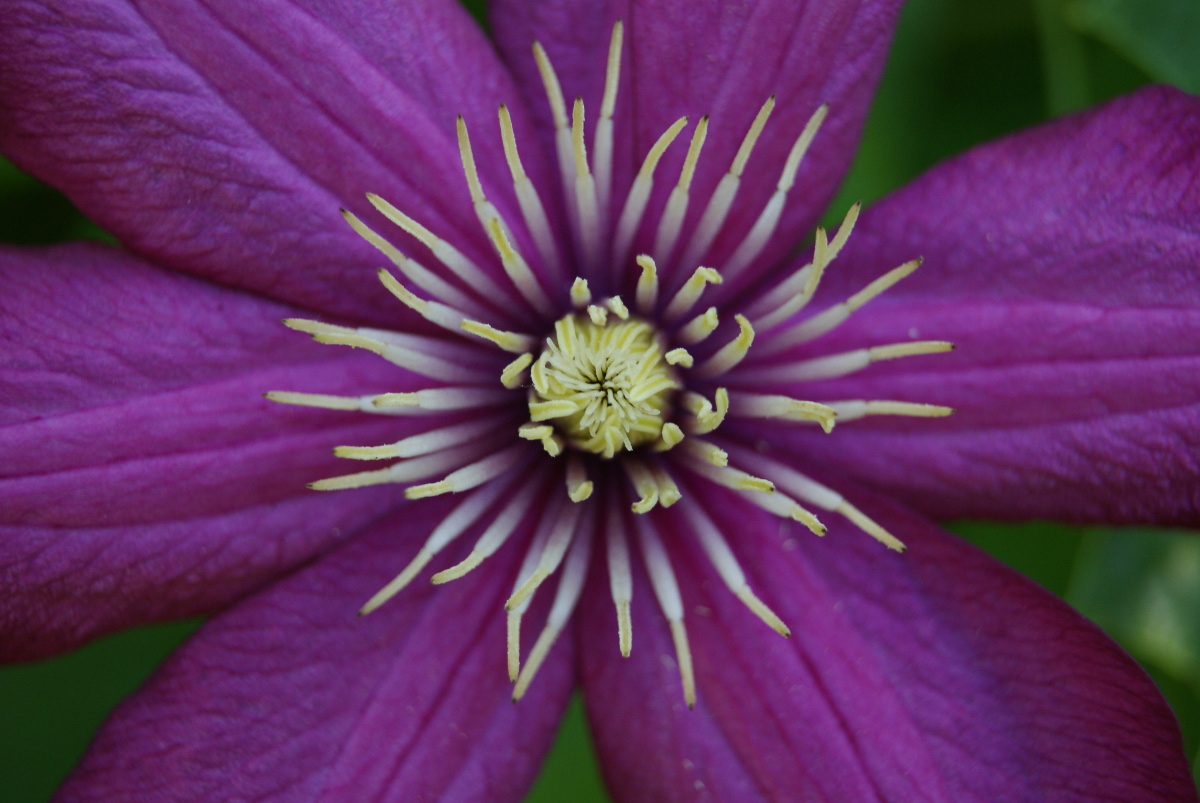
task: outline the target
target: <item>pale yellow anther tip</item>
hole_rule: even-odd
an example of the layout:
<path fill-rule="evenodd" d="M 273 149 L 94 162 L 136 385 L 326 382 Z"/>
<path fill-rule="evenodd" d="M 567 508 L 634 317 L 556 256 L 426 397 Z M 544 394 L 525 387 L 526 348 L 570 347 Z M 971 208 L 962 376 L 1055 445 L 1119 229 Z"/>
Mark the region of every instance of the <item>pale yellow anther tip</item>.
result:
<path fill-rule="evenodd" d="M 412 500 L 432 497 L 453 492 L 453 487 L 450 482 L 443 480 L 436 482 L 413 486 L 405 490 L 405 497 Z"/>
<path fill-rule="evenodd" d="M 569 293 L 571 302 L 574 307 L 581 309 L 587 306 L 592 301 L 592 295 L 586 280 L 578 276 L 572 284 Z"/>
<path fill-rule="evenodd" d="M 694 363 L 694 359 L 686 349 L 680 347 L 668 351 L 664 356 L 665 361 L 671 365 L 678 365 L 684 368 L 691 368 Z"/>
<path fill-rule="evenodd" d="M 656 447 L 656 451 L 665 451 L 674 447 L 684 439 L 684 434 L 681 428 L 676 424 L 671 422 L 663 425 L 660 435 L 660 440 Z"/>
<path fill-rule="evenodd" d="M 417 393 L 385 393 L 374 397 L 372 400 L 372 406 L 379 408 L 397 407 L 406 406 L 420 406 L 419 398 Z"/>
<path fill-rule="evenodd" d="M 639 514 L 643 514 L 647 513 L 655 507 L 659 501 L 658 491 L 654 491 L 631 505 L 632 512 Z"/>
<path fill-rule="evenodd" d="M 328 329 L 331 325 L 308 319 L 294 318 L 288 318 L 281 321 L 287 328 L 313 335 L 317 334 Z"/>
<path fill-rule="evenodd" d="M 747 476 L 740 479 L 737 483 L 737 488 L 744 490 L 765 493 L 775 493 L 775 488 L 774 483 L 768 480 L 751 476 Z"/>
<path fill-rule="evenodd" d="M 589 480 L 583 482 L 568 491 L 568 495 L 572 502 L 579 503 L 584 501 L 592 496 L 594 489 L 594 483 Z"/>

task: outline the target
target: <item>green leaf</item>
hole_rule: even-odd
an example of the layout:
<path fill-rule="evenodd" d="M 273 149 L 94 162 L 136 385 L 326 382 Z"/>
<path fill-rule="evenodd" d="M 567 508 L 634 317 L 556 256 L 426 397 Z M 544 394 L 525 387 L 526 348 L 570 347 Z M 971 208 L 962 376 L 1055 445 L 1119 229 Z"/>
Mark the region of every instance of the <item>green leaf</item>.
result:
<path fill-rule="evenodd" d="M 1200 537 L 1193 533 L 1151 530 L 1123 530 L 1095 532 L 1084 539 L 1067 597 L 1068 601 L 1134 652 L 1148 659 L 1180 680 L 1191 683 L 1200 681 Z"/>
<path fill-rule="evenodd" d="M 1073 0 L 1065 9 L 1068 22 L 1079 31 L 1092 35 L 1140 67 L 1156 80 L 1171 84 L 1190 92 L 1200 94 L 1200 0 Z"/>

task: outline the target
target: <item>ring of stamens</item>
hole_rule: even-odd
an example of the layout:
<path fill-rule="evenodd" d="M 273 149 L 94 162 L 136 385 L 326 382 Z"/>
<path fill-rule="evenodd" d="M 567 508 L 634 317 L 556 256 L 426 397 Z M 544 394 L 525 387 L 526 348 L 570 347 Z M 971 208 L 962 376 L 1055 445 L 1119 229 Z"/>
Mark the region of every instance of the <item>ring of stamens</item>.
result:
<path fill-rule="evenodd" d="M 671 366 L 667 363 L 661 339 L 651 325 L 639 319 L 612 320 L 606 315 L 572 314 L 561 318 L 530 371 L 533 386 L 528 400 L 533 421 L 553 421 L 561 434 L 575 447 L 610 459 L 619 451 L 657 443 L 662 437 L 663 426 L 670 411 L 670 394 L 682 386 Z"/>
<path fill-rule="evenodd" d="M 476 418 L 422 431 L 389 445 L 338 447 L 337 456 L 358 460 L 399 459 L 388 467 L 319 480 L 309 486 L 321 492 L 401 482 L 409 499 L 460 493 L 463 499 L 433 531 L 407 567 L 362 607 L 367 614 L 404 589 L 442 549 L 474 527 L 482 531 L 466 559 L 432 576 L 436 584 L 466 575 L 537 518 L 507 611 L 509 670 L 517 700 L 525 691 L 580 598 L 594 539 L 604 537 L 621 654 L 630 655 L 632 579 L 626 530 L 635 533 L 659 606 L 670 624 L 686 703 L 694 704 L 695 686 L 680 591 L 652 509 L 672 506 L 699 485 L 714 482 L 769 513 L 800 522 L 820 537 L 827 529 L 807 506 L 838 514 L 890 549 L 904 551 L 901 542 L 836 492 L 763 453 L 716 431 L 728 417 L 820 425 L 828 433 L 835 424 L 876 415 L 938 417 L 951 414 L 950 407 L 884 399 L 847 399 L 821 403 L 758 390 L 855 373 L 878 361 L 949 351 L 953 345 L 940 341 L 908 341 L 806 359 L 763 362 L 761 358 L 818 338 L 919 267 L 917 259 L 893 269 L 844 301 L 798 322 L 826 270 L 847 242 L 859 213 L 854 205 L 832 239 L 817 228 L 812 260 L 733 315 L 738 333 L 721 347 L 707 344 L 723 320 L 716 306 L 696 307 L 707 287 L 733 279 L 758 259 L 773 236 L 801 161 L 827 114 L 824 105 L 815 111 L 787 154 L 774 193 L 720 270 L 702 266 L 670 297 L 661 297 L 657 260 L 669 271 L 700 263 L 726 225 L 748 160 L 776 102 L 766 100 L 688 237 L 682 237 L 692 179 L 708 132 L 707 116 L 697 124 L 679 178 L 662 213 L 650 255 L 633 251 L 662 155 L 688 123 L 685 117 L 668 128 L 646 155 L 622 204 L 613 185 L 613 117 L 620 71 L 623 25 L 614 24 L 599 118 L 590 152 L 584 143 L 583 102 L 577 100 L 569 113 L 549 56 L 535 43 L 535 58 L 550 102 L 565 205 L 580 273 L 566 294 L 552 292 L 568 270 L 542 200 L 522 166 L 509 112 L 499 107 L 503 146 L 525 229 L 542 260 L 530 262 L 512 225 L 486 197 L 463 118 L 457 120 L 458 141 L 472 204 L 512 287 L 502 287 L 466 255 L 378 196 L 367 196 L 377 210 L 424 245 L 465 290 L 401 252 L 351 213 L 343 213 L 353 229 L 384 254 L 404 279 L 380 270 L 382 285 L 413 312 L 453 336 L 485 341 L 515 356 L 495 378 L 474 347 L 442 337 L 289 319 L 285 323 L 323 343 L 366 349 L 407 370 L 449 385 L 404 392 L 343 396 L 277 390 L 266 397 L 280 403 L 381 415 L 432 415 L 471 410 Z M 786 636 L 789 628 L 752 592 L 729 544 L 697 499 L 681 508 L 698 541 L 728 588 L 771 628 Z M 505 297 L 522 300 L 544 322 L 566 298 L 576 310 L 560 318 L 538 354 L 537 333 L 499 329 L 492 313 Z M 520 666 L 520 623 L 536 590 L 563 565 L 548 620 L 524 667 Z M 617 295 L 594 302 L 587 281 L 606 263 L 622 269 L 631 257 L 641 270 L 630 308 Z M 517 428 L 519 439 L 538 441 L 563 467 L 538 466 L 526 445 L 497 436 L 511 420 L 506 404 L 524 386 L 531 420 Z M 610 459 L 618 456 L 630 489 L 592 483 L 587 452 Z M 711 400 L 685 386 L 684 373 L 718 383 Z M 554 475 L 565 481 L 566 498 L 552 497 L 535 518 L 535 500 L 545 500 Z M 595 491 L 607 510 L 603 534 L 598 530 Z M 633 498 L 634 527 L 616 511 Z M 757 334 L 756 358 L 743 365 Z"/>

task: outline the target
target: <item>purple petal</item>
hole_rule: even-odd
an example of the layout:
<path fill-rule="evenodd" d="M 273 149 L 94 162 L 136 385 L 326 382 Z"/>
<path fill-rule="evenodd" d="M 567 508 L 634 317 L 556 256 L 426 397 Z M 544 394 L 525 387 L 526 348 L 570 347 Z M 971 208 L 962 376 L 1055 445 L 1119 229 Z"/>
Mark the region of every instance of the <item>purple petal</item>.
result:
<path fill-rule="evenodd" d="M 54 6 L 22 1 L 8 8 L 0 39 L 0 147 L 23 168 L 65 191 L 82 210 L 136 250 L 180 270 L 357 320 L 394 318 L 394 302 L 378 289 L 373 269 L 383 260 L 336 215 L 342 205 L 370 219 L 419 259 L 434 260 L 370 210 L 363 193 L 375 192 L 394 201 L 468 254 L 491 254 L 471 207 L 453 133 L 456 113 L 488 132 L 474 143 L 485 180 L 502 190 L 510 186 L 495 125 L 496 106 L 507 99 L 519 120 L 523 115 L 516 90 L 475 23 L 451 0 L 344 4 L 327 2 L 199 3 L 187 0 L 136 6 L 115 0 L 75 0 Z M 511 199 L 500 191 L 492 200 L 505 210 Z M 527 155 L 531 172 L 541 169 L 535 153 Z"/>
<path fill-rule="evenodd" d="M 915 358 L 874 367 L 840 381 L 790 387 L 808 398 L 895 398 L 953 406 L 954 417 L 932 421 L 878 420 L 845 424 L 829 436 L 791 431 L 782 437 L 783 448 L 895 492 L 930 516 L 1050 517 L 1070 520 L 1196 524 L 1200 519 L 1200 291 L 1194 277 L 1200 260 L 1200 101 L 1177 91 L 1155 87 L 1101 108 L 976 150 L 937 169 L 866 214 L 843 265 L 834 265 L 826 299 L 836 300 L 903 260 L 924 254 L 920 270 L 803 353 L 807 356 L 914 338 L 951 340 L 959 346 L 954 354 Z"/>
<path fill-rule="evenodd" d="M 468 578 L 436 589 L 421 581 L 376 612 L 358 620 L 354 611 L 412 557 L 424 530 L 413 526 L 407 512 L 209 623 L 165 665 L 147 686 L 118 709 L 57 800 L 139 801 L 150 799 L 240 799 L 266 801 L 367 801 L 380 800 L 517 801 L 527 789 L 551 741 L 574 681 L 570 640 L 551 652 L 528 696 L 514 706 L 505 668 L 503 603 L 513 580 L 513 551 L 503 552 Z M 427 526 L 450 508 L 447 500 L 422 502 Z"/>
<path fill-rule="evenodd" d="M 0 454 L 0 574 L 6 589 L 0 609 L 5 659 L 49 654 L 116 627 L 160 618 L 209 612 L 309 558 L 396 505 L 396 489 L 315 496 L 304 483 L 348 471 L 345 462 L 333 458 L 330 447 L 342 443 L 385 443 L 401 438 L 412 421 L 307 410 L 269 403 L 261 395 L 271 388 L 361 393 L 413 384 L 414 377 L 377 359 L 365 360 L 312 343 L 278 323 L 291 309 L 154 269 L 111 248 L 80 246 L 0 254 L 0 340 L 6 360 L 0 365 Z"/>
<path fill-rule="evenodd" d="M 493 6 L 492 18 L 497 44 L 519 80 L 544 133 L 550 131 L 549 111 L 529 47 L 535 39 L 544 45 L 559 74 L 567 98 L 582 97 L 595 118 L 602 91 L 609 34 L 616 18 L 625 20 L 625 59 L 617 110 L 618 202 L 651 145 L 678 117 L 711 115 L 711 126 L 691 192 L 693 199 L 683 231 L 693 228 L 761 105 L 773 94 L 779 103 L 748 164 L 734 213 L 703 264 L 718 265 L 732 253 L 774 191 L 787 154 L 808 119 L 822 102 L 830 104 L 830 113 L 800 171 L 778 232 L 748 275 L 761 274 L 797 244 L 828 201 L 850 162 L 901 3 L 891 0 L 844 2 L 776 0 L 734 4 L 718 2 L 646 2 L 566 3 L 555 0 L 501 0 Z M 659 208 L 676 180 L 686 147 L 686 136 L 671 149 L 659 170 L 653 209 Z M 643 249 L 653 243 L 655 211 L 643 231 Z M 696 266 L 679 265 L 688 276 Z"/>
<path fill-rule="evenodd" d="M 593 637 L 612 620 L 611 606 L 599 593 L 589 598 L 581 623 L 584 689 L 605 774 L 618 800 L 919 800 L 938 801 L 1053 800 L 1192 801 L 1197 799 L 1176 724 L 1160 694 L 1139 667 L 1099 630 L 1048 593 L 927 522 L 885 502 L 861 506 L 909 544 L 907 554 L 893 554 L 844 521 L 832 521 L 825 540 L 722 494 L 716 513 L 758 595 L 790 625 L 793 636 L 785 641 L 755 618 L 720 583 L 685 525 L 670 531 L 670 548 L 682 584 L 697 675 L 698 701 L 694 712 L 682 706 L 670 638 L 644 584 L 634 593 L 633 658 L 620 659 L 614 639 Z"/>

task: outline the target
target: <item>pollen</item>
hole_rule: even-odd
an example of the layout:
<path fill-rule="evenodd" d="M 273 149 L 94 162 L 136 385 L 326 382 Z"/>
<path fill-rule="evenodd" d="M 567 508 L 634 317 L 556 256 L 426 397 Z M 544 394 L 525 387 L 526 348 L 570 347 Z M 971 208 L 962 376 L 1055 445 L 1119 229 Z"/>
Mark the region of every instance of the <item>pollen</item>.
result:
<path fill-rule="evenodd" d="M 614 320 L 606 316 L 570 314 L 556 322 L 553 336 L 546 339 L 545 347 L 530 371 L 533 385 L 529 404 L 533 420 L 551 420 L 565 439 L 576 448 L 608 458 L 642 446 L 655 446 L 663 440 L 663 429 L 669 417 L 672 394 L 682 386 L 665 353 L 661 337 L 650 324 L 640 319 Z"/>

